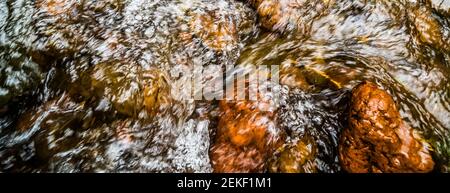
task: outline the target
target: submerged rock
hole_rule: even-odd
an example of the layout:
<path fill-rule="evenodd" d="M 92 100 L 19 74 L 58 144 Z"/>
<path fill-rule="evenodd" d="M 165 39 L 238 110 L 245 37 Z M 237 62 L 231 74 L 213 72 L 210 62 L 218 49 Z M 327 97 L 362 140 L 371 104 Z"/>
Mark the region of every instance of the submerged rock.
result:
<path fill-rule="evenodd" d="M 225 17 L 220 15 L 216 12 L 211 12 L 209 13 L 194 15 L 190 23 L 190 26 L 192 33 L 201 38 L 203 43 L 208 47 L 215 50 L 220 51 L 225 49 L 230 50 L 237 44 L 238 38 L 237 28 L 235 19 L 233 20 L 226 16 Z"/>
<path fill-rule="evenodd" d="M 308 30 L 312 24 L 313 20 L 325 14 L 329 7 L 330 7 L 336 2 L 333 0 L 325 0 L 307 1 L 285 0 L 249 0 L 250 4 L 256 9 L 262 26 L 270 30 L 280 32 L 282 33 L 288 31 L 300 31 L 304 32 Z"/>
<path fill-rule="evenodd" d="M 75 148 L 54 155 L 50 161 L 49 170 L 61 172 L 211 172 L 211 167 L 208 155 L 209 143 L 208 121 L 204 120 L 188 120 L 185 124 L 178 126 L 174 125 L 168 126 L 159 124 L 168 124 L 164 123 L 151 124 L 131 119 L 117 120 L 109 124 L 104 124 L 100 127 L 83 132 L 82 142 Z M 165 127 L 168 130 L 160 130 Z"/>
<path fill-rule="evenodd" d="M 66 93 L 57 98 L 49 101 L 37 108 L 24 113 L 20 118 L 14 130 L 2 136 L 0 146 L 0 160 L 7 160 L 2 164 L 0 169 L 4 171 L 15 171 L 20 168 L 35 171 L 39 171 L 44 164 L 53 156 L 59 152 L 68 150 L 75 147 L 80 137 L 78 133 L 92 126 L 94 119 L 92 115 L 92 111 L 82 103 L 77 103 L 71 98 Z M 36 167 L 31 170 L 30 166 Z M 21 154 L 26 155 L 28 156 L 21 156 Z"/>
<path fill-rule="evenodd" d="M 263 152 L 252 146 L 244 148 L 239 148 L 231 143 L 229 142 L 215 142 L 210 151 L 210 155 L 213 167 L 213 171 L 217 173 L 260 173 L 265 171 L 266 169 L 267 154 Z"/>
<path fill-rule="evenodd" d="M 63 94 L 61 97 L 50 101 L 33 111 L 25 113 L 20 119 L 16 131 L 1 138 L 0 160 L 8 160 L 0 164 L 2 171 L 14 171 L 26 168 L 34 172 L 212 172 L 211 166 L 208 154 L 209 146 L 209 121 L 202 118 L 192 118 L 185 121 L 177 121 L 175 117 L 168 115 L 158 115 L 157 121 L 148 121 L 144 119 L 128 118 L 108 121 L 111 117 L 104 119 L 96 115 L 95 111 L 83 102 L 79 103 L 74 101 L 68 94 Z M 22 152 L 26 152 L 26 157 L 21 156 Z"/>
<path fill-rule="evenodd" d="M 220 110 L 223 114 L 220 117 L 216 137 L 210 151 L 210 155 L 213 167 L 215 172 L 265 172 L 268 168 L 268 161 L 274 152 L 281 144 L 284 138 L 284 132 L 277 127 L 275 118 L 277 107 L 276 100 L 272 94 L 263 95 L 259 92 L 257 100 L 239 100 L 236 96 L 231 100 L 224 100 L 220 101 Z M 246 92 L 248 91 L 250 87 L 246 87 Z"/>
<path fill-rule="evenodd" d="M 3 37 L 10 44 L 15 41 L 37 55 L 32 57 L 18 56 L 23 65 L 6 51 L 1 53 L 7 71 L 15 64 L 23 72 L 26 84 L 15 93 L 0 91 L 1 105 L 9 104 L 12 99 L 32 90 L 34 83 L 40 80 L 40 73 L 33 60 L 45 61 L 48 69 L 55 70 L 47 75 L 56 74 L 59 78 L 50 78 L 47 85 L 42 86 L 48 94 L 39 102 L 16 113 L 24 119 L 11 121 L 7 128 L 0 128 L 2 143 L 9 146 L 0 146 L 0 159 L 6 163 L 0 170 L 5 171 L 48 171 L 83 172 L 87 171 L 118 172 L 212 172 L 208 154 L 210 141 L 209 120 L 196 117 L 197 102 L 184 96 L 192 92 L 185 84 L 189 79 L 175 75 L 177 69 L 213 65 L 221 66 L 234 64 L 246 40 L 258 32 L 255 13 L 245 3 L 232 0 L 211 1 L 207 0 L 180 1 L 128 0 L 85 1 L 71 0 L 38 0 L 30 2 L 21 2 L 6 6 L 12 9 L 17 20 L 0 21 L 11 26 L 0 37 L 3 46 Z M 26 159 L 18 158 L 25 145 L 29 153 Z M 17 12 L 23 11 L 34 17 L 25 17 Z M 0 106 L 0 114 L 8 110 Z M 34 160 L 38 160 L 39 165 L 33 165 Z M 87 122 L 85 126 L 84 116 L 88 116 Z M 23 130 L 23 136 L 15 130 Z M 35 69 L 38 74 L 35 82 Z M 20 24 L 20 30 L 14 29 Z M 62 80 L 60 84 L 52 82 Z"/>
<path fill-rule="evenodd" d="M 312 93 L 297 89 L 292 89 L 286 94 L 282 94 L 279 110 L 277 116 L 277 123 L 281 128 L 287 132 L 288 140 L 285 142 L 291 146 L 296 146 L 302 150 L 294 152 L 295 148 L 287 151 L 278 155 L 278 160 L 275 159 L 275 168 L 271 171 L 282 172 L 322 172 L 333 173 L 341 171 L 338 156 L 338 135 L 341 131 L 343 127 L 342 123 L 343 113 L 346 107 L 347 95 L 348 91 L 343 89 L 339 90 L 332 90 L 326 89 L 320 92 Z M 299 145 L 292 142 L 304 143 Z M 288 158 L 283 158 L 283 154 L 285 154 Z M 292 155 L 300 155 L 297 157 Z"/>
<path fill-rule="evenodd" d="M 276 126 L 274 120 L 274 112 L 267 112 L 257 107 L 266 105 L 265 102 L 249 101 L 239 101 L 231 102 L 221 101 L 220 107 L 223 113 L 220 119 L 215 142 L 210 151 L 214 172 L 264 172 L 267 168 L 267 161 L 281 141 L 282 137 L 282 132 Z"/>
<path fill-rule="evenodd" d="M 170 87 L 166 80 L 167 75 L 156 69 L 146 70 L 135 64 L 127 61 L 113 60 L 115 61 L 106 62 L 95 65 L 91 72 L 83 73 L 80 81 L 75 82 L 71 88 L 72 95 L 81 95 L 85 101 L 90 101 L 97 111 L 104 112 L 117 112 L 120 114 L 132 117 L 139 117 L 148 119 L 153 117 L 157 113 L 168 109 L 172 101 L 170 94 Z"/>
<path fill-rule="evenodd" d="M 38 64 L 31 60 L 31 58 L 17 50 L 4 46 L 0 45 L 0 109 L 4 108 L 8 108 L 7 106 L 12 104 L 18 101 L 20 97 L 31 95 L 34 91 L 38 90 L 36 88 L 41 82 L 43 78 L 42 70 Z"/>
<path fill-rule="evenodd" d="M 414 27 L 413 29 L 416 33 L 415 37 L 417 38 L 420 43 L 428 45 L 446 51 L 450 51 L 450 35 L 444 30 L 443 25 L 439 22 L 445 22 L 441 19 L 439 19 L 429 6 L 422 5 L 418 5 L 417 7 L 412 8 L 411 13 L 410 11 L 409 17 Z"/>
<path fill-rule="evenodd" d="M 296 142 L 292 142 L 287 145 L 279 150 L 279 154 L 275 160 L 271 162 L 270 172 L 289 173 L 312 173 L 317 171 L 316 166 L 314 160 L 317 153 L 316 145 L 314 141 L 309 137 L 304 137 Z"/>
<path fill-rule="evenodd" d="M 428 144 L 407 125 L 402 119 L 394 101 L 388 93 L 378 88 L 375 84 L 368 82 L 364 82 L 356 87 L 352 92 L 352 96 L 349 115 L 349 128 L 343 130 L 340 141 L 339 150 L 339 156 L 342 167 L 345 171 L 350 172 L 362 173 L 367 172 L 428 172 L 433 170 L 434 164 Z"/>
<path fill-rule="evenodd" d="M 395 106 L 387 94 L 369 86 L 361 86 L 352 103 L 353 116 L 341 116 L 346 108 L 348 90 L 363 79 L 380 81 L 389 86 L 411 125 L 433 141 L 436 167 L 448 172 L 450 152 L 448 111 L 449 85 L 447 79 L 449 63 L 449 0 L 411 1 L 371 0 L 363 1 L 329 0 L 103 0 L 0 1 L 0 171 L 37 172 L 209 172 L 310 172 L 338 172 L 342 169 L 351 172 L 424 172 L 433 169 L 433 162 L 426 144 L 401 118 Z M 206 108 L 199 107 L 199 102 L 184 96 L 191 94 L 189 79 L 181 76 L 183 67 L 218 65 L 218 70 L 226 65 L 245 64 L 257 65 L 280 65 L 280 83 L 291 90 L 284 94 L 279 107 L 266 100 L 221 101 L 216 109 L 216 102 L 205 102 Z M 220 110 L 222 114 L 207 118 L 197 115 L 197 110 L 209 115 L 211 109 Z M 240 51 L 251 38 L 247 51 Z M 205 73 L 208 78 L 216 69 Z M 342 130 L 348 121 L 350 125 L 348 129 Z M 268 30 L 260 30 L 260 25 Z"/>

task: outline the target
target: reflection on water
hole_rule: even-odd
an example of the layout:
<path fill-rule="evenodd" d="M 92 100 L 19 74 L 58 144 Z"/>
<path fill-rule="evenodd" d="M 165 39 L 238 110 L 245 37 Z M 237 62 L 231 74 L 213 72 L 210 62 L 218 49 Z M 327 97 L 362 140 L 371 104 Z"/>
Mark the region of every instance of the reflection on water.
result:
<path fill-rule="evenodd" d="M 233 128 L 233 116 L 241 113 L 224 111 L 224 102 L 180 100 L 186 93 L 182 80 L 172 75 L 171 70 L 193 65 L 280 65 L 280 104 L 268 118 L 260 128 L 274 127 L 284 133 L 280 145 L 258 151 L 257 170 L 244 169 L 243 171 L 274 172 L 339 172 L 338 148 L 340 131 L 346 127 L 346 118 L 350 90 L 364 80 L 372 81 L 392 95 L 404 120 L 431 144 L 437 171 L 448 171 L 450 162 L 450 0 L 399 1 L 377 0 L 254 0 L 248 1 L 226 0 L 195 0 L 191 1 L 171 0 L 114 0 L 92 1 L 60 0 L 4 0 L 0 5 L 0 171 L 21 172 L 57 171 L 72 172 L 212 172 L 214 168 L 213 159 L 230 161 L 232 157 L 214 157 L 214 146 L 222 145 L 230 150 L 218 155 L 249 155 L 259 147 L 235 147 L 223 141 L 229 140 L 223 132 L 224 128 Z M 253 109 L 242 112 L 242 116 L 258 117 L 258 112 Z M 228 169 L 239 172 L 241 165 Z M 246 127 L 252 127 L 252 123 L 241 122 Z"/>

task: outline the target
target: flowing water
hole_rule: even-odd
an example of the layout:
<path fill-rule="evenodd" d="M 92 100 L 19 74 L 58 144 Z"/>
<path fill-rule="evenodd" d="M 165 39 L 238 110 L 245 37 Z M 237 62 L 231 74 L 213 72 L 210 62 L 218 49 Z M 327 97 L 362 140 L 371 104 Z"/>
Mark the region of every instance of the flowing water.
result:
<path fill-rule="evenodd" d="M 391 94 L 398 105 L 403 118 L 432 145 L 437 171 L 445 172 L 450 169 L 450 59 L 450 0 L 444 0 L 267 0 L 281 7 L 284 11 L 266 18 L 247 1 L 229 0 L 47 0 L 2 0 L 0 7 L 0 171 L 7 172 L 212 172 L 209 150 L 214 142 L 218 120 L 221 115 L 218 101 L 183 100 L 186 90 L 185 80 L 175 74 L 183 67 L 219 65 L 223 67 L 241 64 L 264 65 L 280 65 L 281 95 L 276 117 L 277 127 L 287 132 L 286 143 L 310 135 L 317 145 L 316 172 L 340 172 L 337 149 L 340 130 L 346 127 L 346 114 L 350 90 L 363 80 L 373 81 Z"/>

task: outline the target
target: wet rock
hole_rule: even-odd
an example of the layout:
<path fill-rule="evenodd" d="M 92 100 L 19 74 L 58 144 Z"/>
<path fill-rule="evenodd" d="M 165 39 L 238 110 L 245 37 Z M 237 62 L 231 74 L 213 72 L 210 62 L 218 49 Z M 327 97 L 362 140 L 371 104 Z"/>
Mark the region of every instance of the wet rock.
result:
<path fill-rule="evenodd" d="M 213 171 L 217 173 L 260 173 L 265 171 L 266 167 L 267 155 L 266 155 L 255 147 L 250 146 L 245 148 L 239 148 L 231 143 L 227 142 L 220 142 L 214 144 L 210 151 L 210 155 L 213 167 Z"/>
<path fill-rule="evenodd" d="M 226 16 L 224 17 L 219 15 L 215 12 L 211 12 L 213 13 L 199 14 L 194 16 L 190 24 L 191 31 L 197 36 L 201 38 L 204 44 L 205 44 L 210 48 L 219 51 L 226 49 L 231 50 L 233 46 L 237 44 L 238 39 L 235 21 Z"/>
<path fill-rule="evenodd" d="M 277 128 L 274 121 L 274 112 L 264 112 L 258 109 L 258 105 L 266 105 L 256 102 L 245 101 L 231 102 L 222 101 L 220 105 L 223 114 L 220 119 L 215 142 L 210 151 L 214 172 L 222 173 L 225 172 L 264 172 L 267 168 L 266 162 L 280 143 L 282 138 L 282 133 Z"/>
<path fill-rule="evenodd" d="M 428 172 L 433 170 L 434 164 L 430 151 L 426 142 L 409 127 L 402 119 L 394 101 L 388 93 L 378 88 L 375 84 L 368 82 L 364 82 L 352 90 L 352 96 L 349 115 L 349 128 L 343 130 L 340 141 L 339 150 L 339 156 L 342 167 L 345 171 L 361 173 L 368 172 Z"/>
<path fill-rule="evenodd" d="M 257 1 L 252 1 L 253 6 L 255 7 L 259 15 L 261 22 L 263 26 L 269 29 L 274 29 L 276 25 L 280 22 L 282 15 L 281 5 L 279 1 L 271 1 L 255 0 Z"/>
<path fill-rule="evenodd" d="M 212 3 L 208 1 L 196 0 L 191 2 L 138 0 L 126 1 L 119 1 L 115 0 L 86 2 L 53 0 L 49 1 L 44 0 L 38 1 L 35 5 L 39 10 L 36 14 L 36 31 L 40 36 L 36 44 L 38 49 L 53 53 L 59 53 L 58 58 L 78 56 L 80 53 L 96 55 L 100 60 L 116 58 L 132 58 L 147 65 L 166 66 L 186 57 L 190 59 L 197 57 L 194 61 L 208 63 L 215 60 L 205 55 L 218 54 L 225 58 L 236 57 L 234 53 L 242 46 L 242 42 L 256 29 L 252 10 L 240 2 L 226 0 L 216 1 Z M 208 53 L 204 47 L 211 49 Z"/>
<path fill-rule="evenodd" d="M 75 91 L 81 91 L 73 94 L 81 93 L 87 100 L 91 99 L 95 100 L 96 110 L 103 111 L 116 111 L 120 114 L 137 117 L 143 109 L 147 113 L 146 117 L 152 117 L 162 109 L 167 108 L 171 102 L 170 89 L 163 73 L 155 69 L 149 70 L 144 70 L 138 65 L 124 61 L 112 61 L 95 65 L 94 69 L 89 73 L 85 73 L 86 77 L 82 78 L 81 84 L 75 86 Z"/>
<path fill-rule="evenodd" d="M 314 160 L 317 153 L 316 145 L 312 138 L 308 137 L 304 137 L 296 142 L 292 142 L 287 145 L 279 150 L 279 155 L 275 156 L 277 157 L 271 164 L 269 172 L 282 173 L 311 173 L 316 172 L 316 168 Z"/>
<path fill-rule="evenodd" d="M 252 144 L 260 144 L 260 149 L 264 149 L 266 144 L 258 142 L 263 141 L 269 142 L 267 145 L 271 146 L 277 138 L 270 132 L 276 129 L 272 120 L 274 119 L 274 112 L 264 112 L 264 109 L 258 108 L 258 105 L 269 105 L 264 102 L 259 102 L 239 101 L 235 103 L 228 103 L 223 101 L 219 103 L 224 114 L 219 122 L 219 127 L 218 134 L 222 136 L 221 134 L 227 135 L 232 143 L 240 147 Z"/>
<path fill-rule="evenodd" d="M 286 85 L 292 88 L 298 88 L 302 90 L 309 90 L 311 85 L 307 82 L 306 78 L 303 73 L 303 71 L 299 68 L 290 66 L 288 67 L 282 67 L 282 69 L 280 73 L 280 82 L 282 85 Z"/>
<path fill-rule="evenodd" d="M 64 94 L 59 98 L 49 101 L 35 110 L 24 114 L 17 125 L 17 131 L 2 137 L 0 153 L 0 159 L 5 160 L 9 157 L 13 160 L 1 165 L 3 171 L 13 171 L 18 167 L 23 167 L 36 172 L 208 172 L 212 171 L 208 154 L 209 146 L 209 121 L 202 118 L 191 118 L 187 120 L 177 120 L 182 116 L 162 115 L 158 114 L 156 120 L 150 121 L 143 119 L 130 118 L 122 119 L 116 118 L 111 121 L 111 116 L 104 119 L 100 116 L 84 102 L 80 103 L 76 102 L 68 94 Z M 20 158 L 20 151 L 25 151 L 30 148 L 27 158 Z"/>
<path fill-rule="evenodd" d="M 124 120 L 117 120 L 111 123 L 101 125 L 100 127 L 83 132 L 82 142 L 75 148 L 56 154 L 50 161 L 50 171 L 67 172 L 211 172 L 211 167 L 208 155 L 209 143 L 208 121 L 189 119 L 184 125 L 162 125 L 165 123 L 146 123 L 138 120 L 128 119 Z"/>
<path fill-rule="evenodd" d="M 215 139 L 210 151 L 210 155 L 214 172 L 222 173 L 237 172 L 241 173 L 248 172 L 265 172 L 268 168 L 267 162 L 274 152 L 281 144 L 284 138 L 284 132 L 277 127 L 275 118 L 276 114 L 277 105 L 272 95 L 268 94 L 267 98 L 258 93 L 258 100 L 238 100 L 237 96 L 232 100 L 224 100 L 220 101 L 220 110 L 223 114 L 220 117 Z M 247 86 L 246 92 L 250 89 Z"/>
<path fill-rule="evenodd" d="M 277 31 L 282 33 L 287 32 L 291 32 L 295 31 L 306 32 L 311 25 L 313 19 L 316 19 L 322 15 L 326 14 L 327 9 L 335 3 L 334 0 L 303 1 L 289 0 L 249 0 L 250 4 L 257 10 L 261 24 L 266 28 L 270 30 Z"/>
<path fill-rule="evenodd" d="M 335 80 L 329 76 L 324 72 L 316 69 L 309 66 L 304 66 L 300 67 L 290 67 L 282 68 L 280 74 L 280 78 L 281 84 L 286 85 L 292 88 L 296 88 L 307 91 L 314 92 L 318 92 L 325 89 L 330 89 L 337 90 L 342 88 L 341 83 Z"/>
<path fill-rule="evenodd" d="M 114 36 L 106 31 L 107 28 L 113 28 L 121 18 L 120 13 L 124 5 L 122 1 L 113 0 L 101 1 L 86 1 L 64 0 L 39 0 L 34 3 L 36 10 L 33 17 L 36 23 L 33 29 L 38 35 L 35 43 L 36 49 L 44 52 L 56 58 L 63 58 L 79 54 L 81 52 L 86 52 L 90 44 L 104 41 L 107 35 Z M 113 48 L 113 42 L 109 45 Z"/>
<path fill-rule="evenodd" d="M 0 159 L 3 159 L 8 156 L 17 156 L 13 165 L 19 166 L 22 164 L 39 168 L 46 164 L 50 158 L 59 152 L 74 148 L 81 138 L 77 133 L 93 126 L 94 119 L 91 112 L 83 103 L 78 103 L 74 101 L 67 94 L 63 94 L 58 98 L 51 100 L 35 109 L 24 113 L 18 120 L 16 130 L 2 137 L 1 146 L 5 148 L 0 150 L 2 155 Z M 19 156 L 18 152 L 26 150 L 22 148 L 30 148 L 29 156 L 24 158 Z M 43 165 L 34 165 L 37 163 Z"/>
<path fill-rule="evenodd" d="M 49 14 L 50 15 L 59 15 L 70 11 L 70 9 L 73 5 L 73 2 L 69 1 L 61 0 L 39 0 L 37 1 L 36 1 L 35 5 L 43 11 Z"/>
<path fill-rule="evenodd" d="M 420 6 L 413 9 L 410 15 L 412 21 L 416 31 L 418 40 L 423 43 L 429 45 L 433 46 L 440 49 L 448 50 L 450 49 L 449 44 L 450 39 L 445 34 L 444 30 L 442 29 L 442 25 L 436 17 L 432 12 L 431 8 L 426 6 Z"/>
<path fill-rule="evenodd" d="M 292 150 L 286 150 L 285 156 L 295 155 L 292 148 L 296 145 L 295 142 L 304 143 L 298 147 L 307 148 L 299 152 L 299 157 L 282 158 L 284 153 L 279 154 L 278 161 L 275 159 L 275 172 L 318 172 L 335 173 L 341 170 L 338 159 L 338 135 L 344 126 L 340 123 L 343 118 L 343 112 L 346 108 L 347 94 L 347 90 L 332 90 L 326 89 L 319 92 L 312 93 L 298 89 L 287 89 L 281 96 L 280 106 L 277 116 L 277 123 L 281 129 L 285 130 L 287 134 L 287 148 Z M 291 171 L 286 171 L 290 167 L 296 167 L 296 169 L 291 168 Z M 304 164 L 298 164 L 304 161 Z M 285 158 L 286 162 L 282 163 Z"/>
<path fill-rule="evenodd" d="M 31 60 L 28 56 L 20 51 L 22 50 L 16 50 L 8 47 L 0 46 L 0 107 L 4 107 L 6 105 L 11 104 L 18 101 L 20 97 L 25 96 L 29 96 L 35 91 L 37 87 L 41 82 L 43 75 L 39 65 Z"/>

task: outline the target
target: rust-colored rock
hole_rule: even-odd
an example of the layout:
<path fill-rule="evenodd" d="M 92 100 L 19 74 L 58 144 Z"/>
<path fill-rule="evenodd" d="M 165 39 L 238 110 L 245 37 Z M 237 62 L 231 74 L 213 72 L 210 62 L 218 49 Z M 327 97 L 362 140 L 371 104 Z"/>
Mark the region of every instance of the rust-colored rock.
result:
<path fill-rule="evenodd" d="M 256 173 L 263 172 L 266 166 L 265 163 L 267 159 L 267 155 L 260 150 L 256 148 L 251 146 L 240 148 L 229 142 L 222 141 L 218 143 L 214 144 L 210 151 L 210 155 L 213 166 L 214 172 L 219 173 Z"/>
<path fill-rule="evenodd" d="M 352 93 L 349 116 L 349 128 L 343 130 L 340 141 L 339 152 L 339 156 L 342 167 L 345 171 L 357 173 L 376 172 L 429 172 L 433 170 L 434 164 L 431 154 L 422 138 L 414 133 L 413 129 L 406 124 L 402 119 L 392 98 L 387 92 L 380 89 L 374 84 L 369 82 L 365 82 L 355 87 Z"/>
<path fill-rule="evenodd" d="M 272 147 L 278 139 L 277 133 L 278 133 L 274 120 L 274 112 L 264 111 L 257 106 L 265 102 L 249 101 L 245 101 L 230 102 L 224 101 L 220 101 L 220 108 L 224 113 L 219 122 L 219 127 L 217 135 L 224 140 L 229 141 L 235 146 L 240 147 L 251 145 L 255 145 L 262 150 Z"/>
<path fill-rule="evenodd" d="M 283 133 L 276 127 L 275 114 L 275 110 L 273 102 L 269 100 L 260 99 L 255 101 L 249 100 L 238 100 L 226 101 L 224 100 L 220 102 L 220 109 L 223 113 L 219 121 L 218 128 L 215 141 L 210 150 L 210 155 L 214 171 L 219 173 L 240 172 L 265 172 L 268 167 L 266 163 L 275 150 L 280 146 L 283 138 Z"/>

